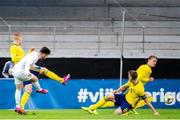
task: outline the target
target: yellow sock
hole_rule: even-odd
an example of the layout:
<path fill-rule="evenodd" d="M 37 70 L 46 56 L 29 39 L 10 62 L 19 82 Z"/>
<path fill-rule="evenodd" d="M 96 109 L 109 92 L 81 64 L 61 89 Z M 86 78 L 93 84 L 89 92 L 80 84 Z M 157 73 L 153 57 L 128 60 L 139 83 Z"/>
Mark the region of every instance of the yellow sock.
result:
<path fill-rule="evenodd" d="M 91 105 L 89 108 L 92 110 L 94 110 L 104 105 L 106 102 L 105 98 L 104 98 L 100 100 L 95 104 Z"/>
<path fill-rule="evenodd" d="M 55 80 L 62 83 L 64 80 L 64 79 L 60 77 L 56 74 L 53 72 L 49 70 L 44 74 L 51 79 Z"/>
<path fill-rule="evenodd" d="M 114 103 L 115 102 L 107 101 L 102 107 L 102 108 L 113 107 L 115 106 Z"/>
<path fill-rule="evenodd" d="M 139 101 L 135 108 L 135 109 L 145 106 L 147 104 L 143 101 L 145 100 L 140 100 L 142 101 Z M 150 96 L 146 99 L 148 99 L 148 101 L 152 102 L 153 101 L 153 97 Z"/>
<path fill-rule="evenodd" d="M 22 109 L 24 109 L 25 106 L 30 96 L 30 93 L 26 92 L 25 91 L 22 97 L 21 104 L 20 104 Z"/>

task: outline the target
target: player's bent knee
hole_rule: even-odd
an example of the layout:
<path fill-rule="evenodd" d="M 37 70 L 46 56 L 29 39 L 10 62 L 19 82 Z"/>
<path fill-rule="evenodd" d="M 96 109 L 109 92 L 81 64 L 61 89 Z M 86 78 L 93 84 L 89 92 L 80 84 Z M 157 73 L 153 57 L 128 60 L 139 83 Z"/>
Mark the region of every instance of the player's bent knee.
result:
<path fill-rule="evenodd" d="M 121 109 L 119 108 L 115 110 L 115 114 L 120 115 L 124 114 L 123 113 Z"/>
<path fill-rule="evenodd" d="M 16 87 L 17 88 L 15 89 L 22 90 L 23 86 L 23 84 L 17 84 Z"/>
<path fill-rule="evenodd" d="M 145 93 L 146 97 L 150 97 L 152 96 L 148 93 Z"/>
<path fill-rule="evenodd" d="M 34 82 L 38 81 L 38 78 L 35 76 L 33 76 L 30 81 Z"/>
<path fill-rule="evenodd" d="M 30 84 L 25 86 L 25 91 L 30 94 L 32 93 L 32 85 Z"/>
<path fill-rule="evenodd" d="M 114 94 L 113 93 L 109 93 L 111 94 L 107 95 L 107 100 L 111 101 L 114 100 Z"/>

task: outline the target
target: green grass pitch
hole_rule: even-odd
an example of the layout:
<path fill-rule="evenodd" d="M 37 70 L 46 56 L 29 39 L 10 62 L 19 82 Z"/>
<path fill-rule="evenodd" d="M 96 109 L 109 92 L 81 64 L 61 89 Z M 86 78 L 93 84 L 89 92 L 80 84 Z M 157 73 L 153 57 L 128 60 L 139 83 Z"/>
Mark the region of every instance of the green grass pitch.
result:
<path fill-rule="evenodd" d="M 180 109 L 158 109 L 161 115 L 159 116 L 154 116 L 150 110 L 148 109 L 142 109 L 136 110 L 140 113 L 137 115 L 132 115 L 121 116 L 113 114 L 114 110 L 115 109 L 102 109 L 98 110 L 99 114 L 97 115 L 88 114 L 88 113 L 79 109 L 63 109 L 59 110 L 34 110 L 28 111 L 27 115 L 20 115 L 16 114 L 13 110 L 0 110 L 0 119 L 97 119 L 95 120 L 100 119 L 180 119 Z"/>

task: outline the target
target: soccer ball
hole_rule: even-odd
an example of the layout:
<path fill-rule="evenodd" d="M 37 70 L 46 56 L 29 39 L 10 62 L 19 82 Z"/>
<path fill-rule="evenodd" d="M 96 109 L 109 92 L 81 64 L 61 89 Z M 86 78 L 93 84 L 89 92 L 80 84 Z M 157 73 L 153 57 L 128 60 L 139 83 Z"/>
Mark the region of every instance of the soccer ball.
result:
<path fill-rule="evenodd" d="M 164 100 L 166 105 L 167 104 L 168 105 L 173 103 L 175 99 L 172 94 L 166 94 Z"/>

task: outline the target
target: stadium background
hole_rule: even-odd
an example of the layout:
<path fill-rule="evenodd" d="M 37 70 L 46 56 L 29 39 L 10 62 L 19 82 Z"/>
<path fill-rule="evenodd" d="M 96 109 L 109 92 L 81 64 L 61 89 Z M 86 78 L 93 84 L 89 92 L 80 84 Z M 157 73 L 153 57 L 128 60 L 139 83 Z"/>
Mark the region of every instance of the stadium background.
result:
<path fill-rule="evenodd" d="M 9 45 L 12 41 L 11 36 L 12 32 L 18 31 L 22 33 L 24 37 L 23 42 L 23 47 L 27 52 L 30 47 L 33 47 L 38 50 L 42 46 L 47 46 L 51 48 L 53 53 L 48 60 L 43 63 L 39 62 L 38 64 L 44 66 L 61 75 L 69 72 L 72 76 L 72 83 L 67 88 L 79 85 L 78 90 L 87 88 L 92 89 L 94 93 L 102 87 L 103 89 L 110 88 L 114 88 L 119 86 L 120 68 L 120 57 L 123 62 L 123 78 L 126 78 L 128 69 L 137 69 L 138 66 L 146 62 L 145 58 L 152 54 L 156 55 L 160 58 L 158 64 L 154 71 L 153 75 L 157 80 L 155 88 L 149 85 L 149 89 L 153 91 L 159 84 L 166 88 L 171 82 L 173 87 L 167 89 L 170 91 L 178 93 L 179 89 L 177 85 L 179 77 L 180 59 L 180 40 L 179 42 L 180 28 L 179 20 L 180 16 L 179 9 L 180 4 L 178 0 L 173 0 L 170 2 L 167 0 L 153 0 L 149 1 L 143 0 L 137 0 L 133 2 L 129 0 L 85 0 L 63 0 L 60 2 L 56 0 L 30 0 L 25 2 L 21 0 L 7 1 L 9 0 L 0 0 L 0 15 L 1 19 L 0 24 L 0 70 L 2 70 L 3 65 L 9 58 Z M 36 107 L 39 103 L 34 103 L 28 104 L 28 108 L 66 108 L 61 106 L 67 100 L 61 101 L 61 97 L 53 98 L 59 102 L 56 104 L 49 100 L 48 105 L 55 104 L 51 106 L 47 106 L 44 104 Z M 43 86 L 49 87 L 52 96 L 55 95 L 58 90 L 69 95 L 66 97 L 70 99 L 72 92 L 70 88 L 63 92 L 62 87 L 55 89 L 50 88 L 57 85 L 55 83 L 41 81 Z M 0 94 L 0 104 L 1 108 L 9 109 L 14 107 L 11 92 L 6 98 L 11 101 L 4 101 L 4 94 Z M 14 90 L 13 83 L 12 81 L 1 79 L 1 90 Z M 47 96 L 36 95 L 34 92 L 31 99 L 42 99 Z M 70 106 L 67 108 L 79 108 L 80 105 L 88 105 L 90 101 L 89 102 L 75 106 Z M 123 23 L 123 11 L 126 12 L 124 24 Z M 178 108 L 180 108 L 179 104 L 172 106 Z M 4 102 L 10 103 L 12 104 L 4 104 Z M 169 107 L 165 105 L 160 107 Z M 8 88 L 10 83 L 11 89 Z M 76 95 L 78 91 L 74 94 Z"/>

